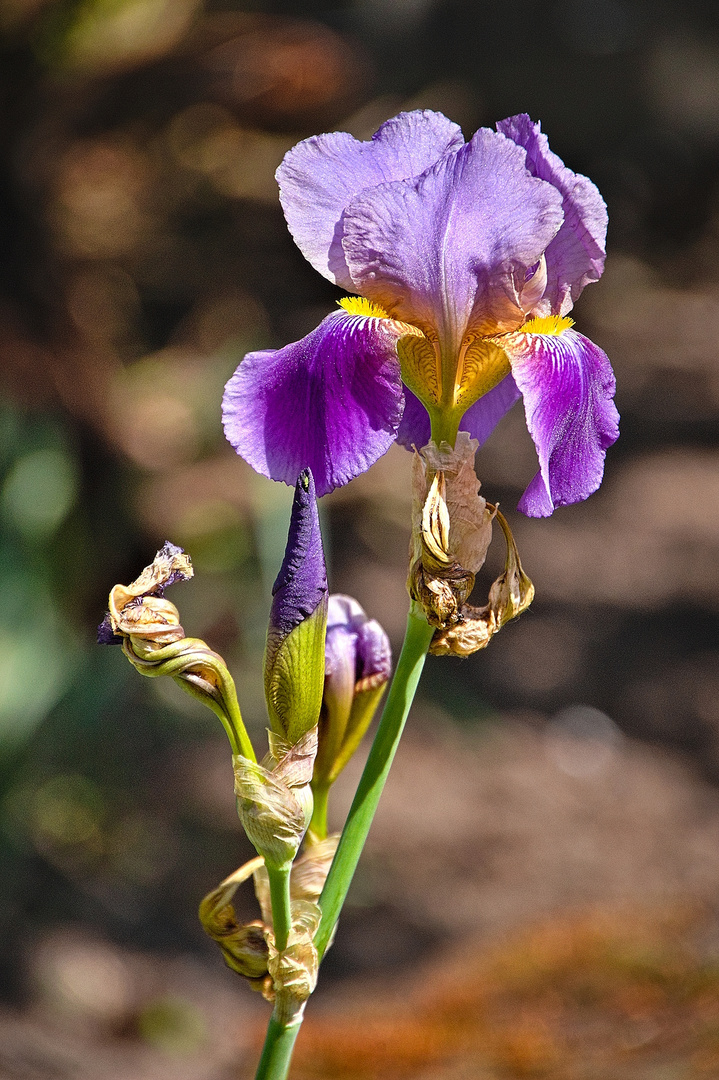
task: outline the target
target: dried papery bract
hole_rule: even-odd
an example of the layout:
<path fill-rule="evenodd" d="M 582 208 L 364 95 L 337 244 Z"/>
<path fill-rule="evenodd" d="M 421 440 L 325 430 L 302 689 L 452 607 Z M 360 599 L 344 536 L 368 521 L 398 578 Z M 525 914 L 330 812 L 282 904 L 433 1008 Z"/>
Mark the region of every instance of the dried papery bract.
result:
<path fill-rule="evenodd" d="M 412 599 L 419 603 L 430 625 L 445 628 L 455 625 L 462 617 L 462 609 L 473 588 L 476 574 L 484 563 L 492 535 L 493 510 L 479 494 L 480 485 L 474 469 L 474 457 L 479 443 L 461 431 L 454 449 L 444 442 L 438 448 L 433 441 L 415 454 L 412 473 L 413 505 L 408 588 Z"/>
<path fill-rule="evenodd" d="M 226 964 L 233 970 L 247 979 L 253 989 L 259 991 L 269 1000 L 274 1000 L 275 994 L 272 976 L 268 977 L 270 950 L 268 942 L 272 940 L 272 917 L 270 883 L 264 859 L 258 855 L 230 875 L 205 897 L 199 907 L 199 918 L 205 931 L 219 946 Z M 304 852 L 293 864 L 290 879 L 290 895 L 292 903 L 303 902 L 316 905 L 336 850 L 339 836 L 335 834 L 317 843 L 308 844 Z M 251 877 L 253 878 L 255 891 L 261 912 L 261 918 L 242 924 L 238 922 L 233 904 L 233 900 L 238 887 Z"/>
<path fill-rule="evenodd" d="M 509 621 L 523 612 L 532 602 L 534 595 L 534 586 L 523 570 L 514 538 L 506 520 L 499 511 L 494 512 L 506 539 L 507 551 L 504 571 L 494 582 L 490 589 L 488 602 L 484 607 L 463 606 L 458 620 L 453 626 L 437 629 L 429 650 L 436 655 L 453 655 L 465 657 L 487 646 L 493 635 Z"/>
<path fill-rule="evenodd" d="M 293 862 L 290 880 L 290 893 L 292 901 L 305 900 L 316 904 L 320 895 L 339 841 L 339 834 L 333 834 L 320 841 L 311 841 L 309 835 L 302 854 Z M 253 867 L 254 888 L 263 919 L 269 925 L 271 921 L 271 902 L 269 880 L 266 868 L 263 862 Z"/>
<path fill-rule="evenodd" d="M 292 863 L 298 851 L 311 816 L 312 800 L 310 785 L 317 746 L 317 730 L 316 725 L 292 747 L 277 738 L 272 740 L 271 751 L 260 765 L 237 754 L 233 759 L 238 813 L 249 839 L 269 867 L 285 867 Z"/>
<path fill-rule="evenodd" d="M 296 901 L 291 904 L 292 924 L 286 947 L 278 951 L 270 937 L 268 969 L 273 981 L 275 1009 L 274 1016 L 283 1025 L 300 1022 L 306 1002 L 316 986 L 319 963 L 318 953 L 313 940 L 322 914 L 317 904 L 306 901 Z"/>
<path fill-rule="evenodd" d="M 238 887 L 263 865 L 263 859 L 258 856 L 242 866 L 205 897 L 199 907 L 199 918 L 205 931 L 219 945 L 226 963 L 231 969 L 247 978 L 254 989 L 264 992 L 267 988 L 269 948 L 266 939 L 267 926 L 262 920 L 254 920 L 246 924 L 238 923 L 232 901 Z"/>

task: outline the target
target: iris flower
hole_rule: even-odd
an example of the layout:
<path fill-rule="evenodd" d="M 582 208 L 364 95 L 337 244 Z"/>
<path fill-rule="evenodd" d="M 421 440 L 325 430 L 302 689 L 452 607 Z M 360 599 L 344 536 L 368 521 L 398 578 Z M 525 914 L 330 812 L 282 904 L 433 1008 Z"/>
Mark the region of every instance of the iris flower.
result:
<path fill-rule="evenodd" d="M 606 206 L 593 182 L 571 171 L 550 149 L 539 125 L 523 114 L 501 121 L 495 131 L 483 127 L 466 143 L 459 128 L 440 113 L 416 110 L 388 120 L 367 143 L 339 131 L 306 139 L 290 150 L 277 171 L 282 206 L 293 239 L 315 269 L 350 295 L 306 337 L 283 348 L 249 353 L 227 384 L 223 404 L 224 432 L 237 451 L 261 474 L 293 484 L 302 468 L 311 467 L 319 496 L 351 480 L 384 454 L 395 439 L 408 448 L 445 440 L 453 445 L 460 426 L 483 444 L 500 419 L 521 395 L 540 466 L 518 506 L 530 516 L 548 516 L 556 507 L 585 499 L 601 484 L 605 452 L 618 436 L 613 373 L 604 351 L 573 329 L 568 313 L 585 285 L 600 278 L 605 258 Z"/>

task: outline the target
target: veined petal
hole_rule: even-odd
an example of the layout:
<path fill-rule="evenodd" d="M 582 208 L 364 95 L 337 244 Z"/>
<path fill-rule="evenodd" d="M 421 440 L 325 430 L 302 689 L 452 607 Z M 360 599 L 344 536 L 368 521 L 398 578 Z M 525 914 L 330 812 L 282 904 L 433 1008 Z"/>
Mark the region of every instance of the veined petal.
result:
<path fill-rule="evenodd" d="M 540 469 L 524 493 L 518 507 L 526 515 L 536 517 L 549 516 L 555 508 L 585 499 L 599 487 L 603 474 L 605 451 L 618 437 L 618 414 L 613 401 L 615 380 L 608 358 L 599 347 L 574 330 L 561 328 L 562 319 L 535 320 L 539 328 L 550 332 L 524 332 L 505 335 L 501 341 L 511 363 L 513 377 L 524 398 L 527 425 L 538 453 Z M 555 323 L 554 329 L 541 325 Z"/>
<path fill-rule="evenodd" d="M 418 326 L 431 337 L 438 337 L 443 352 L 457 352 L 468 328 L 481 335 L 516 329 L 523 319 L 515 284 L 539 259 L 562 224 L 562 197 L 553 186 L 528 174 L 525 151 L 509 139 L 487 129 L 480 129 L 469 143 L 446 155 L 419 177 L 380 185 L 357 196 L 345 210 L 343 246 L 349 270 L 359 292 L 381 304 L 391 316 Z"/>
<path fill-rule="evenodd" d="M 498 122 L 496 129 L 527 151 L 526 166 L 532 175 L 549 182 L 561 193 L 563 200 L 564 222 L 545 252 L 547 264 L 547 283 L 543 298 L 533 310 L 535 314 L 544 315 L 555 314 L 564 315 L 570 310 L 586 284 L 598 280 L 603 271 L 608 218 L 606 206 L 597 188 L 588 178 L 569 169 L 556 154 L 550 151 L 547 136 L 541 132 L 540 123 L 534 123 L 525 113 Z"/>
<path fill-rule="evenodd" d="M 223 400 L 223 423 L 227 439 L 244 459 L 261 474 L 294 485 L 301 470 L 311 468 L 319 497 L 364 471 L 388 450 L 396 435 L 404 406 L 396 341 L 409 328 L 384 317 L 349 314 L 343 309 L 328 316 L 308 336 L 279 350 L 266 350 L 248 354 L 227 384 Z"/>
<path fill-rule="evenodd" d="M 441 114 L 425 110 L 399 114 L 381 126 L 370 141 L 359 141 L 343 131 L 325 134 L 304 140 L 287 153 L 276 174 L 280 189 L 280 199 L 291 234 L 306 259 L 324 276 L 349 291 L 355 291 L 345 260 L 341 244 L 343 211 L 356 195 L 379 184 L 419 175 L 450 151 L 464 144 L 460 128 Z"/>

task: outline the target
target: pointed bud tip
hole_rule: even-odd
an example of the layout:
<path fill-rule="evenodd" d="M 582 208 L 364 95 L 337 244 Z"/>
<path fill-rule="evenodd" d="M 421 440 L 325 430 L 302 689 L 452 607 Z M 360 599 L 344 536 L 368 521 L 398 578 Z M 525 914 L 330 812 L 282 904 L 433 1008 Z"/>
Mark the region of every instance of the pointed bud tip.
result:
<path fill-rule="evenodd" d="M 325 597 L 328 590 L 326 569 L 314 483 L 311 471 L 305 468 L 299 475 L 295 490 L 287 543 L 284 558 L 273 588 L 273 601 L 270 621 L 272 629 L 278 631 L 283 636 L 316 610 Z"/>

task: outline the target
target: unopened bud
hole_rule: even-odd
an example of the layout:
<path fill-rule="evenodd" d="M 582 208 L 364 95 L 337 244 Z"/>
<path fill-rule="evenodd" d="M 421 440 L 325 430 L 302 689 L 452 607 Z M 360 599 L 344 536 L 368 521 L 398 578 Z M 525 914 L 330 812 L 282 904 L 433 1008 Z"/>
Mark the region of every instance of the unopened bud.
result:
<path fill-rule="evenodd" d="M 292 745 L 318 724 L 324 679 L 324 650 L 328 597 L 327 578 L 313 478 L 309 470 L 304 470 L 297 481 L 285 557 L 274 586 L 265 656 L 265 693 L 271 729 Z"/>
<path fill-rule="evenodd" d="M 357 749 L 374 715 L 391 672 L 391 647 L 386 633 L 377 621 L 369 618 L 358 602 L 349 596 L 330 595 L 325 653 L 325 685 L 319 729 L 319 747 L 315 764 L 313 786 L 329 785 L 334 781 Z"/>

